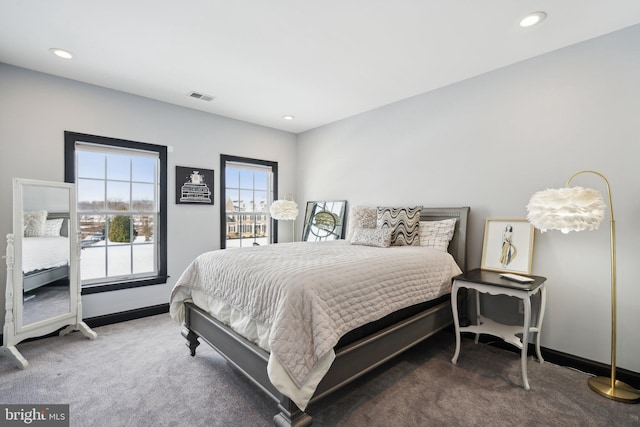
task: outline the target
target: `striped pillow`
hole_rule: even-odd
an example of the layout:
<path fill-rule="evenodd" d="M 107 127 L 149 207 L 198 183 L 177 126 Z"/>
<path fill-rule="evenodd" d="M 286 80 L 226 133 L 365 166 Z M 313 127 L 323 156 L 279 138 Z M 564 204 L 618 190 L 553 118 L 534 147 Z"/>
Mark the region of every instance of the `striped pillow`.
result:
<path fill-rule="evenodd" d="M 388 228 L 392 229 L 391 246 L 420 246 L 419 223 L 422 206 L 418 206 L 411 208 L 377 207 L 377 228 L 381 229 Z"/>

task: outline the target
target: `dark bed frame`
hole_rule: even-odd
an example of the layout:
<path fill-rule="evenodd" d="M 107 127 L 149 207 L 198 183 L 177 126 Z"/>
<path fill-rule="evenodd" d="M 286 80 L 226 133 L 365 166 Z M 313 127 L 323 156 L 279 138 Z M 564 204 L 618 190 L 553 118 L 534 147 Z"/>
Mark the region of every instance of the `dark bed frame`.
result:
<path fill-rule="evenodd" d="M 329 371 L 317 387 L 310 404 L 345 385 L 453 323 L 450 298 L 444 298 L 438 304 L 347 345 L 335 349 L 336 357 Z M 271 383 L 267 374 L 268 353 L 253 343 L 247 340 L 192 303 L 185 303 L 185 324 L 182 332 L 193 357 L 201 338 L 217 351 L 275 401 L 278 402 L 279 413 L 273 419 L 276 426 L 311 426 L 311 417 L 299 409 L 289 398 L 278 391 Z M 456 227 L 453 239 L 449 246 L 449 250 L 462 270 L 466 270 L 466 239 L 469 207 L 457 208 L 424 208 L 421 215 L 421 220 L 432 221 L 456 217 Z"/>
<path fill-rule="evenodd" d="M 56 281 L 69 278 L 69 265 L 68 265 L 33 271 L 26 274 L 23 273 L 23 292 L 28 292 Z M 69 224 L 70 213 L 55 213 L 49 212 L 46 219 L 57 219 L 62 218 L 64 219 L 61 230 L 61 235 L 68 237 L 69 235 Z"/>

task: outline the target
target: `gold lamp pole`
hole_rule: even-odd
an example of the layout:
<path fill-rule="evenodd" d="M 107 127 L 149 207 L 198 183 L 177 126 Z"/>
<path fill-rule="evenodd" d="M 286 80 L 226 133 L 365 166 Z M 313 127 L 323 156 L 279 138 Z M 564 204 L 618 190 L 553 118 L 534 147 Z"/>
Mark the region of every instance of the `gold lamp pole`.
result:
<path fill-rule="evenodd" d="M 616 285 L 616 245 L 615 224 L 610 184 L 604 175 L 596 171 L 590 170 L 584 170 L 575 173 L 568 179 L 564 189 L 554 190 L 546 190 L 533 195 L 527 207 L 529 211 L 528 217 L 531 223 L 543 232 L 549 229 L 558 229 L 565 233 L 597 228 L 602 219 L 604 212 L 600 193 L 594 190 L 586 189 L 578 187 L 570 188 L 571 181 L 580 174 L 589 173 L 597 175 L 605 182 L 608 195 L 610 222 L 611 291 L 611 377 L 594 376 L 588 379 L 589 387 L 599 394 L 610 399 L 627 403 L 638 403 L 640 399 L 640 392 L 623 382 L 616 380 Z"/>

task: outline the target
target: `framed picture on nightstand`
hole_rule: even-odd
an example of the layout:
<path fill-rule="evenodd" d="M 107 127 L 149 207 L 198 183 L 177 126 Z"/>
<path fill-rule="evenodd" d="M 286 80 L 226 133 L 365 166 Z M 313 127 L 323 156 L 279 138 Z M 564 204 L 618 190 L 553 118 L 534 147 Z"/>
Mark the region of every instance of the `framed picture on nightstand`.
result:
<path fill-rule="evenodd" d="M 487 270 L 531 275 L 534 234 L 534 228 L 526 218 L 487 218 L 485 225 L 481 268 Z"/>

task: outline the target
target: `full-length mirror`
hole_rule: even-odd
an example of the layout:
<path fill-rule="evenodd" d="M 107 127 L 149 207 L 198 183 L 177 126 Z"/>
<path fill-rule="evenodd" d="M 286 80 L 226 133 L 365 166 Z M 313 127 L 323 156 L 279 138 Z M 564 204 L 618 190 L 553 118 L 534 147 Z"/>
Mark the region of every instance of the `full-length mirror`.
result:
<path fill-rule="evenodd" d="M 70 267 L 72 250 L 69 233 L 70 209 L 70 188 L 48 187 L 40 185 L 22 185 L 23 231 L 21 252 L 22 290 L 22 298 L 16 299 L 16 307 L 22 302 L 22 318 L 16 318 L 18 329 L 41 321 L 71 312 Z"/>
<path fill-rule="evenodd" d="M 62 328 L 61 335 L 78 329 L 90 338 L 95 338 L 95 334 L 82 321 L 79 283 L 79 256 L 77 222 L 75 211 L 75 189 L 73 184 L 21 179 L 15 178 L 14 183 L 13 206 L 13 234 L 7 235 L 7 256 L 6 315 L 5 320 L 3 350 L 13 357 L 19 367 L 24 368 L 28 365 L 15 346 L 24 339 L 48 334 Z"/>
<path fill-rule="evenodd" d="M 308 201 L 306 207 L 302 241 L 313 241 L 336 240 L 344 238 L 344 221 L 346 206 L 346 201 Z"/>

